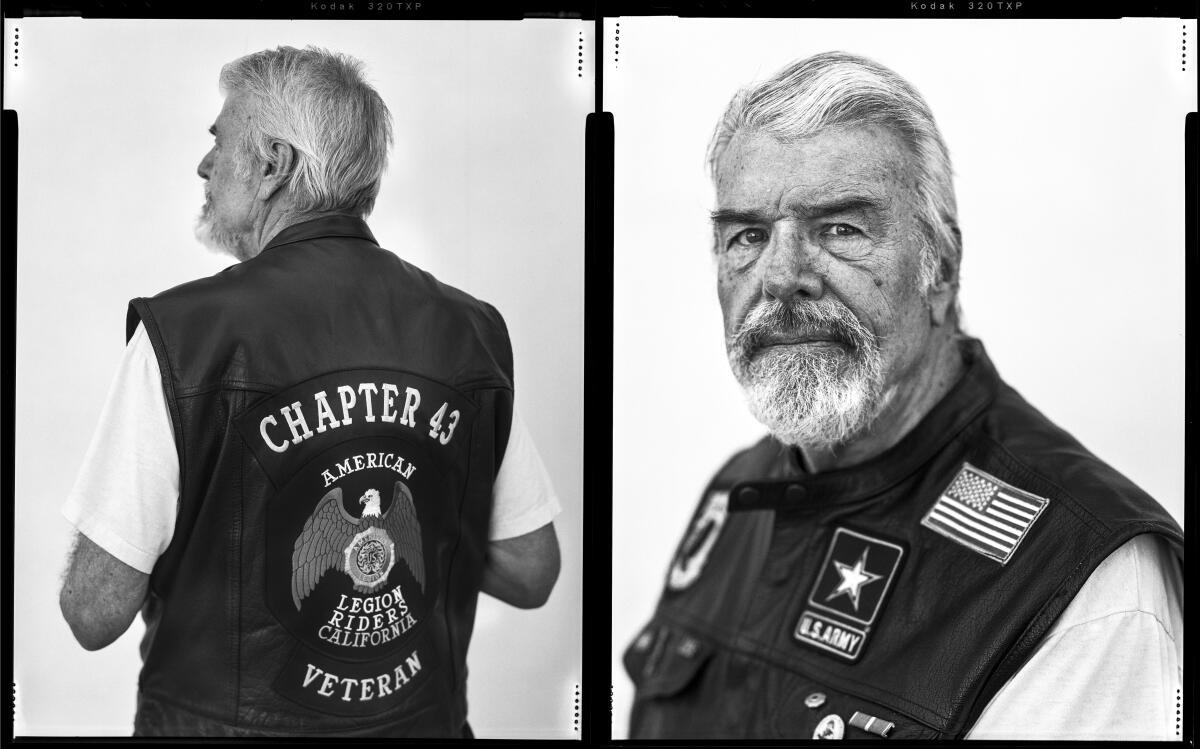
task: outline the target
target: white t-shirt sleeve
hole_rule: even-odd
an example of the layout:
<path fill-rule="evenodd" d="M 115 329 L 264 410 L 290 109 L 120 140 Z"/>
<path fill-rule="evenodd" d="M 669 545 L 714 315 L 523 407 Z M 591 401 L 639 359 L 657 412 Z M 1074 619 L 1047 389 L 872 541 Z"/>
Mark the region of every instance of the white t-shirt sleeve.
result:
<path fill-rule="evenodd" d="M 172 538 L 178 510 L 180 475 L 174 435 L 163 389 L 159 367 L 145 328 L 140 323 L 128 344 L 101 413 L 100 420 L 74 486 L 61 512 L 76 529 L 117 559 L 148 575 Z"/>
<path fill-rule="evenodd" d="M 1181 740 L 1180 703 L 1183 654 L 1183 583 L 1178 561 L 1163 539 L 1141 534 L 1118 548 L 1096 569 L 1027 662 L 994 697 L 968 734 L 969 739 L 1125 740 Z"/>
<path fill-rule="evenodd" d="M 519 412 L 514 408 L 508 444 L 493 486 L 493 507 L 490 521 L 489 540 L 493 541 L 516 537 L 534 531 L 552 521 L 562 510 L 549 476 Z"/>

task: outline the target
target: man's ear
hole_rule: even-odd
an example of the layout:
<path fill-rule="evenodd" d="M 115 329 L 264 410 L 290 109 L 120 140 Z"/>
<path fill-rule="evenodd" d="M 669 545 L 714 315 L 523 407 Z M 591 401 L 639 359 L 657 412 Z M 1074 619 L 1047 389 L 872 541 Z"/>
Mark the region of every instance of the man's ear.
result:
<path fill-rule="evenodd" d="M 943 247 L 939 253 L 939 266 L 938 279 L 929 289 L 927 293 L 927 302 L 932 326 L 939 327 L 945 324 L 953 308 L 958 289 L 959 267 L 959 252 L 957 247 L 947 248 Z M 954 230 L 956 239 L 960 236 L 956 227 Z"/>
<path fill-rule="evenodd" d="M 293 146 L 281 140 L 271 140 L 271 153 L 268 159 L 263 163 L 260 183 L 256 197 L 263 202 L 271 199 L 277 192 L 285 187 L 290 179 L 296 164 L 296 152 Z"/>

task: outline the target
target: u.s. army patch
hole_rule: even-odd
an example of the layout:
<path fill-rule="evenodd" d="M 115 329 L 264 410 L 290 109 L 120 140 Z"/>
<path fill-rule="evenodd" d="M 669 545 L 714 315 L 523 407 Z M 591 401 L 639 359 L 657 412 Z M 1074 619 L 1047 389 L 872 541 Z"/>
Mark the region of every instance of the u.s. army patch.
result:
<path fill-rule="evenodd" d="M 891 589 L 904 552 L 900 545 L 845 528 L 837 528 L 807 601 L 808 607 L 802 613 L 793 633 L 795 639 L 800 643 L 829 652 L 851 661 L 858 659 Z"/>
<path fill-rule="evenodd" d="M 921 521 L 922 525 L 1003 565 L 1011 559 L 1017 548 L 1047 505 L 1048 500 L 1021 490 L 965 462 L 958 474 L 937 500 Z"/>

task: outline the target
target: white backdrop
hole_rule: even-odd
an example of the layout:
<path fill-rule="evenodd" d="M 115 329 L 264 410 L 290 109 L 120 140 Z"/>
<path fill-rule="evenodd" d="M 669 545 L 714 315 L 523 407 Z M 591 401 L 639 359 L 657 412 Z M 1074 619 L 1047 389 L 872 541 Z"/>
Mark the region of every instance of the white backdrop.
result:
<path fill-rule="evenodd" d="M 725 359 L 707 215 L 713 204 L 703 165 L 707 142 L 730 97 L 740 85 L 767 77 L 788 62 L 823 51 L 840 50 L 870 56 L 907 78 L 928 100 L 952 155 L 964 245 L 960 292 L 967 332 L 982 338 L 1001 375 L 1037 407 L 1159 500 L 1178 520 L 1183 520 L 1184 113 L 1195 109 L 1196 73 L 1179 69 L 1183 26 L 1194 40 L 1196 21 L 919 21 L 621 19 L 606 25 L 604 106 L 616 117 L 614 373 L 613 737 L 625 738 L 633 688 L 620 664 L 621 653 L 652 613 L 672 553 L 708 479 L 732 452 L 766 432 L 749 414 Z"/>
<path fill-rule="evenodd" d="M 525 612 L 482 596 L 469 659 L 470 721 L 479 737 L 574 737 L 574 690 L 580 679 L 584 116 L 593 106 L 592 66 L 576 71 L 579 39 L 590 49 L 592 24 L 579 21 L 469 22 L 354 22 L 106 21 L 42 18 L 5 22 L 5 108 L 17 109 L 20 123 L 17 361 L 14 640 L 17 735 L 130 734 L 135 703 L 141 618 L 116 644 L 91 654 L 77 645 L 57 609 L 57 594 L 71 529 L 59 512 L 86 450 L 123 347 L 126 302 L 217 271 L 232 262 L 202 249 L 191 234 L 204 194 L 195 168 L 212 143 L 207 130 L 222 106 L 216 78 L 223 63 L 266 47 L 315 44 L 354 55 L 366 63 L 367 74 L 393 113 L 397 144 L 370 225 L 381 244 L 446 281 L 496 305 L 506 318 L 514 344 L 517 403 L 544 459 L 564 508 L 556 523 L 563 552 L 562 575 L 546 607 Z"/>

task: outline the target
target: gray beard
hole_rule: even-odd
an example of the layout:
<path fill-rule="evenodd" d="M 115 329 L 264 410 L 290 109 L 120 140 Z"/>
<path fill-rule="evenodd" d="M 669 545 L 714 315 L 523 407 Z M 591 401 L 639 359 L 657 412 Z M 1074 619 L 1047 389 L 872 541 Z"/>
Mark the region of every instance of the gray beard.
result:
<path fill-rule="evenodd" d="M 248 236 L 244 233 L 227 230 L 217 227 L 210 213 L 209 203 L 206 202 L 196 223 L 194 233 L 197 240 L 214 252 L 231 255 L 240 262 L 254 257 L 258 252 L 253 248 Z"/>
<path fill-rule="evenodd" d="M 750 411 L 779 440 L 788 445 L 822 448 L 839 446 L 865 430 L 879 412 L 883 393 L 882 356 L 875 336 L 843 305 L 834 301 L 832 308 L 815 302 L 787 307 L 776 302 L 757 305 L 727 344 L 728 360 L 745 393 Z M 765 334 L 829 329 L 843 345 L 760 347 L 759 342 Z"/>

